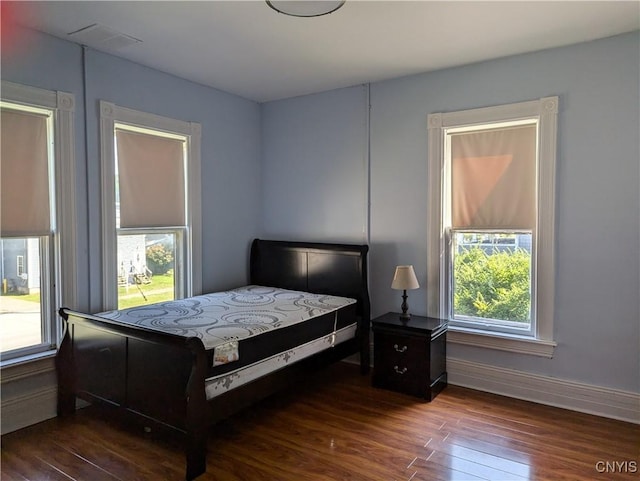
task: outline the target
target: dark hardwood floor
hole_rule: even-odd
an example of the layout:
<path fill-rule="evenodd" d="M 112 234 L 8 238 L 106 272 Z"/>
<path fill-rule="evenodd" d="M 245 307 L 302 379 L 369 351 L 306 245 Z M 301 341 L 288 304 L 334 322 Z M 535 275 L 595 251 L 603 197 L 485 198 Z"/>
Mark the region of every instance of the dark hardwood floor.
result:
<path fill-rule="evenodd" d="M 316 380 L 269 399 L 215 426 L 210 434 L 207 472 L 198 481 L 227 480 L 233 481 L 376 480 L 492 480 L 507 481 L 530 480 L 637 480 L 640 476 L 640 427 L 635 425 L 450 386 L 430 404 L 408 396 L 372 388 L 368 377 L 361 377 L 356 366 L 340 363 L 326 370 Z M 2 437 L 1 476 L 3 481 L 79 480 L 86 481 L 117 480 L 182 480 L 184 473 L 184 457 L 178 440 L 119 423 L 90 407 L 65 420 L 54 419 Z"/>

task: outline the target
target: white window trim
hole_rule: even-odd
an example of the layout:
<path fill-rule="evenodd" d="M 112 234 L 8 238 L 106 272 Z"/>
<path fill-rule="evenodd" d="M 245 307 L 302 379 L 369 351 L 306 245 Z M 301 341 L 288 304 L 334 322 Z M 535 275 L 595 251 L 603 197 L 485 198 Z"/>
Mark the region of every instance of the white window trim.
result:
<path fill-rule="evenodd" d="M 427 315 L 435 317 L 447 317 L 446 302 L 448 288 L 445 277 L 441 273 L 447 270 L 446 241 L 443 219 L 445 153 L 445 129 L 505 121 L 515 121 L 535 117 L 539 119 L 538 213 L 536 287 L 536 328 L 535 337 L 529 337 L 450 327 L 447 339 L 451 342 L 552 358 L 556 344 L 553 340 L 554 325 L 555 233 L 555 175 L 557 119 L 559 99 L 555 96 L 532 101 L 446 113 L 433 113 L 428 116 L 428 173 L 427 186 L 429 194 L 429 203 L 427 215 Z"/>
<path fill-rule="evenodd" d="M 190 231 L 190 255 L 185 259 L 186 271 L 186 296 L 199 295 L 202 291 L 201 182 L 201 127 L 199 123 L 182 121 L 121 107 L 105 101 L 100 101 L 101 163 L 102 187 L 102 237 L 103 299 L 102 310 L 117 309 L 117 279 L 118 267 L 115 261 L 117 253 L 115 198 L 115 154 L 114 147 L 115 123 L 121 123 L 184 135 L 187 139 L 188 170 L 187 221 Z"/>
<path fill-rule="evenodd" d="M 50 310 L 51 322 L 56 328 L 51 342 L 57 346 L 62 335 L 62 324 L 59 320 L 56 307 L 66 306 L 76 308 L 78 299 L 77 264 L 77 211 L 75 149 L 75 96 L 70 93 L 43 89 L 5 81 L 1 81 L 1 98 L 5 101 L 49 109 L 53 111 L 54 122 L 55 210 L 54 226 L 57 234 L 54 238 L 54 270 L 49 288 L 52 293 Z M 27 349 L 23 357 L 19 356 L 2 362 L 3 367 L 42 357 L 43 351 L 34 354 L 32 349 Z M 43 352 L 45 356 L 55 350 Z"/>

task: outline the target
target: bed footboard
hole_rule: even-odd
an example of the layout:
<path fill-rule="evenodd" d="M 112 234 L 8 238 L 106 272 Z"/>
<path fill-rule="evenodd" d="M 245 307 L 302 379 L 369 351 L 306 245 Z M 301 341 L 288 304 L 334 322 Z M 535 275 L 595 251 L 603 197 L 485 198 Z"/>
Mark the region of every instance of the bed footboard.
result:
<path fill-rule="evenodd" d="M 204 384 L 206 373 L 206 353 L 201 340 L 197 338 L 186 338 L 137 327 L 117 324 L 107 319 L 62 308 L 59 313 L 65 321 L 64 335 L 56 360 L 58 379 L 58 416 L 68 416 L 75 411 L 77 398 L 92 402 L 99 402 L 127 412 L 148 423 L 167 427 L 185 436 L 187 465 L 186 479 L 190 480 L 206 471 L 206 448 L 209 419 Z"/>

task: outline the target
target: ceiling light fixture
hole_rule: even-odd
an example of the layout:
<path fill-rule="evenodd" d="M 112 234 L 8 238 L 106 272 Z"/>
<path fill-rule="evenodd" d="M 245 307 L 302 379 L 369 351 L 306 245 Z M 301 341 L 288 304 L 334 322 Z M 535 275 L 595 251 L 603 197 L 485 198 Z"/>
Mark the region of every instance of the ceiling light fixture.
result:
<path fill-rule="evenodd" d="M 298 17 L 314 17 L 326 15 L 334 12 L 344 5 L 346 0 L 272 0 L 266 0 L 266 2 L 273 10 L 286 15 Z"/>

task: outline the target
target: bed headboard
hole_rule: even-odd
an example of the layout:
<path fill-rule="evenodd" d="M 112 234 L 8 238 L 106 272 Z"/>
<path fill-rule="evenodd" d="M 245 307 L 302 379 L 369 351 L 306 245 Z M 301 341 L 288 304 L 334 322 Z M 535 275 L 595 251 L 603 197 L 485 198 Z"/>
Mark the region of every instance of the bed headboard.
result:
<path fill-rule="evenodd" d="M 355 298 L 358 302 L 358 314 L 368 323 L 370 315 L 370 304 L 367 279 L 367 261 L 368 245 L 316 243 L 277 241 L 255 239 L 252 243 L 250 261 L 250 279 L 252 284 L 271 286 L 316 293 L 321 293 Z"/>

